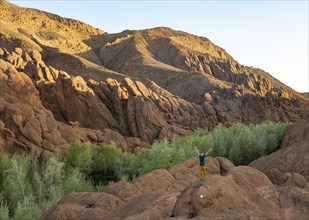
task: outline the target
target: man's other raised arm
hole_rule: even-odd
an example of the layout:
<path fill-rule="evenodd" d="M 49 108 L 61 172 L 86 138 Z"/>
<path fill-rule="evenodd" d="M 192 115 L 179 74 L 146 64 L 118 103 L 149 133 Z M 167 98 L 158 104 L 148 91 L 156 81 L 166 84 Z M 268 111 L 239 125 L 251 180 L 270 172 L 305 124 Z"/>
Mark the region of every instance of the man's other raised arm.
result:
<path fill-rule="evenodd" d="M 211 148 L 204 154 L 206 155 L 213 149 Z"/>

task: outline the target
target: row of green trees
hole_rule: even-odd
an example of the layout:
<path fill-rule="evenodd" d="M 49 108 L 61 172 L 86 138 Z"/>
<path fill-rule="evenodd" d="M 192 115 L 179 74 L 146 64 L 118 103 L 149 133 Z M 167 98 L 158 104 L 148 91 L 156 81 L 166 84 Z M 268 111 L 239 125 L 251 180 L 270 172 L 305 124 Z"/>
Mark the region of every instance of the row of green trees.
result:
<path fill-rule="evenodd" d="M 262 124 L 252 125 L 235 124 L 231 127 L 227 128 L 222 125 L 218 125 L 214 130 L 210 131 L 201 128 L 189 136 L 175 136 L 170 142 L 166 139 L 155 142 L 150 149 L 144 149 L 137 155 L 125 154 L 116 148 L 114 144 L 97 146 L 86 143 L 75 143 L 70 146 L 67 162 L 72 166 L 79 169 L 87 176 L 96 182 L 109 181 L 117 181 L 121 179 L 132 179 L 137 176 L 144 174 L 155 169 L 162 168 L 167 169 L 176 164 L 182 161 L 196 156 L 196 152 L 192 149 L 194 145 L 201 151 L 206 152 L 209 148 L 213 148 L 209 156 L 220 156 L 228 158 L 237 165 L 246 165 L 255 159 L 269 154 L 278 148 L 284 135 L 285 130 L 289 124 L 287 123 L 277 123 L 267 122 Z"/>
<path fill-rule="evenodd" d="M 165 139 L 154 143 L 151 149 L 144 149 L 137 155 L 124 153 L 113 144 L 94 145 L 90 143 L 82 143 L 76 142 L 71 144 L 66 161 L 62 160 L 59 153 L 51 157 L 39 160 L 34 155 L 9 157 L 0 153 L 0 219 L 38 219 L 40 214 L 57 202 L 66 194 L 70 192 L 93 191 L 99 189 L 104 185 L 121 180 L 132 180 L 138 176 L 159 168 L 168 168 L 182 161 L 197 156 L 192 146 L 196 146 L 201 151 L 206 151 L 212 146 L 211 156 L 221 156 L 229 158 L 237 165 L 246 165 L 253 160 L 276 150 L 282 139 L 288 123 L 276 123 L 268 122 L 263 124 L 251 125 L 236 124 L 229 128 L 219 125 L 210 132 L 204 129 L 198 130 L 189 136 L 176 136 L 170 141 Z"/>

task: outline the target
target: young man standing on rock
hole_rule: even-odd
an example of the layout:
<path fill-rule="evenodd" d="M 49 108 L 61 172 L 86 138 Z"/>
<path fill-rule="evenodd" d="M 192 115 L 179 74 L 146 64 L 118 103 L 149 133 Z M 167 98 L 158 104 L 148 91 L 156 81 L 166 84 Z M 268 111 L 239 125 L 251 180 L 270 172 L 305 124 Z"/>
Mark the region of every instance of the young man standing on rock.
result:
<path fill-rule="evenodd" d="M 196 148 L 196 147 L 193 148 L 195 149 L 197 153 L 199 158 L 200 170 L 200 181 L 205 181 L 206 175 L 206 167 L 205 165 L 206 161 L 206 157 L 208 153 L 213 149 L 211 147 L 206 153 L 200 152 L 199 153 L 197 149 Z"/>

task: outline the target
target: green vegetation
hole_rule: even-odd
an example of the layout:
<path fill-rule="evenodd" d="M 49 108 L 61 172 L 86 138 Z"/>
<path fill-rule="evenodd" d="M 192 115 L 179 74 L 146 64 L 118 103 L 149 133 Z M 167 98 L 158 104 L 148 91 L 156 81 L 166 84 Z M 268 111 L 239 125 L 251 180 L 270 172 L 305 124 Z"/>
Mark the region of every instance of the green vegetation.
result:
<path fill-rule="evenodd" d="M 201 128 L 189 136 L 176 136 L 170 141 L 165 139 L 154 143 L 151 149 L 144 149 L 137 155 L 123 153 L 113 144 L 108 145 L 102 144 L 98 146 L 90 143 L 72 143 L 68 152 L 67 159 L 64 163 L 59 152 L 49 158 L 39 159 L 33 155 L 23 156 L 16 155 L 9 157 L 4 154 L 0 154 L 0 219 L 38 219 L 43 212 L 56 203 L 65 195 L 71 192 L 94 191 L 109 183 L 121 180 L 132 180 L 138 176 L 159 168 L 168 168 L 182 161 L 197 156 L 192 146 L 196 146 L 201 151 L 207 151 L 211 146 L 213 150 L 209 156 L 221 156 L 229 158 L 237 165 L 246 165 L 255 159 L 275 151 L 280 144 L 288 123 L 275 123 L 269 122 L 257 125 L 248 125 L 236 124 L 229 128 L 219 125 L 210 132 Z"/>
<path fill-rule="evenodd" d="M 57 159 L 57 154 L 51 157 L 39 161 L 34 155 L 23 156 L 15 155 L 10 158 L 4 154 L 0 154 L 0 219 L 29 219 L 39 219 L 40 215 L 58 201 L 66 194 L 73 191 L 77 192 L 84 191 L 93 191 L 94 189 L 90 181 L 86 179 L 82 173 L 78 169 L 74 169 Z"/>

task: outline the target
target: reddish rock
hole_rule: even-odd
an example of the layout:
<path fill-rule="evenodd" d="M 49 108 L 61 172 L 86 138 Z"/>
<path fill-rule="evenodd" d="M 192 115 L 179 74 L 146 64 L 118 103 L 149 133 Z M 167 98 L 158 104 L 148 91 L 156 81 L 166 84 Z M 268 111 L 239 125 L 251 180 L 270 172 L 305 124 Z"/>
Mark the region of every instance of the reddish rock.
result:
<path fill-rule="evenodd" d="M 281 211 L 281 219 L 285 219 L 287 220 L 294 219 L 305 220 L 308 218 L 309 214 L 309 192 L 308 188 L 306 189 L 300 188 L 296 186 L 276 186 L 277 190 L 280 196 L 279 196 Z"/>
<path fill-rule="evenodd" d="M 306 179 L 301 175 L 297 173 L 291 173 L 293 174 L 287 173 L 284 176 L 284 178 L 287 180 L 282 184 L 285 186 L 296 186 L 301 188 L 305 188 L 307 184 Z"/>
<path fill-rule="evenodd" d="M 223 157 L 216 157 L 216 158 L 218 161 L 220 165 L 220 171 L 221 175 L 225 175 L 227 174 L 229 170 L 233 169 L 235 166 L 231 161 Z"/>
<path fill-rule="evenodd" d="M 116 143 L 116 147 L 117 146 L 123 150 L 125 153 L 127 150 L 127 144 L 124 137 L 117 132 L 108 129 L 104 129 L 104 142 L 110 144 L 108 143 L 114 142 Z"/>
<path fill-rule="evenodd" d="M 62 199 L 58 204 L 58 205 L 52 208 L 41 217 L 41 219 L 51 220 L 58 219 L 96 219 L 98 220 L 104 218 L 108 218 L 109 214 L 117 210 L 124 202 L 119 198 L 113 195 L 106 193 L 103 192 L 99 193 L 71 193 Z"/>
<path fill-rule="evenodd" d="M 121 199 L 126 202 L 139 196 L 142 194 L 140 190 L 133 184 L 126 181 L 120 181 L 103 189 L 104 192 L 115 195 Z"/>
<path fill-rule="evenodd" d="M 245 218 L 249 217 L 254 218 L 278 218 L 279 216 L 278 196 L 276 190 L 264 174 L 254 169 L 247 169 L 239 167 L 241 168 L 234 168 L 231 175 L 229 174 L 225 177 L 217 175 L 212 175 L 207 179 L 206 183 L 201 184 L 196 181 L 182 191 L 176 202 L 172 215 L 176 217 L 181 217 L 185 218 L 192 217 L 216 219 Z M 261 194 L 262 190 L 265 195 Z"/>
<path fill-rule="evenodd" d="M 270 181 L 263 173 L 251 167 L 242 166 L 238 167 L 234 167 L 227 159 L 222 158 L 218 158 L 219 164 L 226 164 L 221 167 L 229 167 L 228 171 L 223 175 L 218 175 L 221 173 L 209 173 L 206 182 L 200 182 L 198 178 L 197 160 L 194 158 L 172 167 L 169 171 L 162 169 L 156 170 L 139 177 L 131 183 L 124 181 L 119 182 L 104 188 L 104 192 L 109 193 L 101 195 L 99 201 L 104 202 L 104 208 L 100 206 L 99 202 L 92 202 L 99 193 L 82 193 L 70 194 L 64 198 L 55 206 L 43 215 L 42 219 L 49 219 L 47 216 L 62 218 L 65 212 L 68 219 L 97 219 L 97 215 L 109 219 L 168 219 L 172 218 L 183 219 L 189 218 L 206 219 L 282 219 L 286 220 L 295 219 L 306 219 L 309 211 L 308 207 L 308 187 L 302 188 L 295 186 L 275 186 Z M 94 205 L 90 212 L 86 207 L 90 203 Z M 301 180 L 299 175 L 293 174 L 295 179 Z M 215 163 L 216 159 L 212 157 L 211 161 Z M 291 178 L 293 175 L 286 175 Z"/>
<path fill-rule="evenodd" d="M 175 180 L 171 173 L 166 170 L 162 169 L 158 169 L 160 170 L 155 170 L 137 178 L 133 183 L 140 191 L 145 192 L 149 192 L 158 190 L 162 190 L 166 189 L 170 186 L 175 182 Z M 160 181 L 157 180 L 161 179 L 160 180 Z"/>

